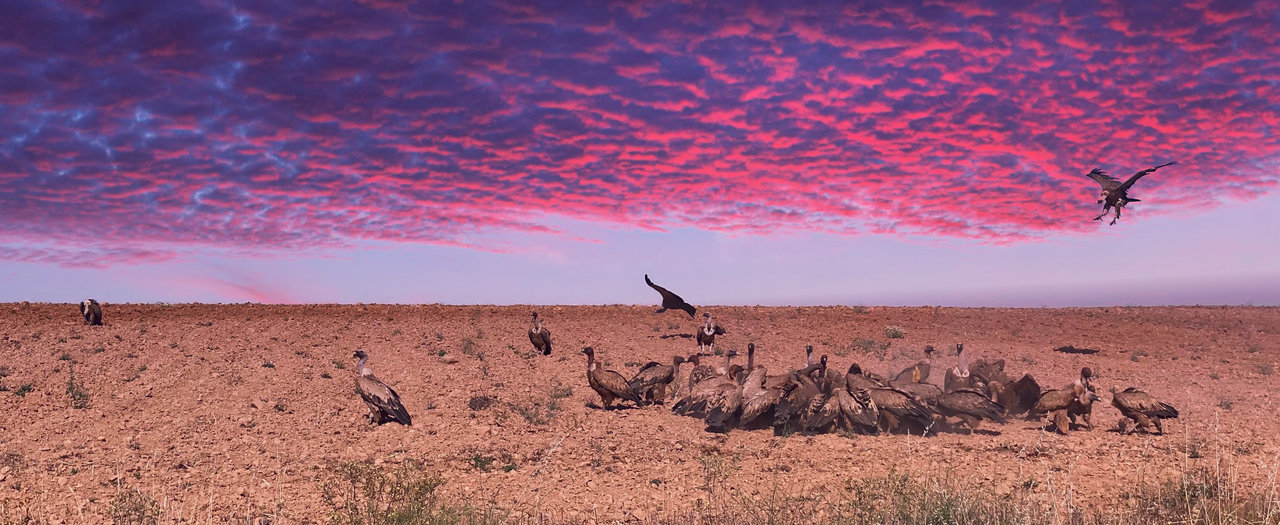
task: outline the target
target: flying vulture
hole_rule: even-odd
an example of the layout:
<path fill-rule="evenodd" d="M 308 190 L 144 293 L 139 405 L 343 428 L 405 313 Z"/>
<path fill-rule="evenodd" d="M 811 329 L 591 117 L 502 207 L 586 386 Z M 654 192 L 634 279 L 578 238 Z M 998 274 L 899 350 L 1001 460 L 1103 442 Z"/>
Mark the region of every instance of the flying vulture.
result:
<path fill-rule="evenodd" d="M 661 308 L 655 313 L 662 313 L 668 310 L 683 310 L 689 315 L 692 320 L 695 316 L 696 308 L 683 300 L 681 297 L 661 286 L 657 285 L 650 280 L 646 273 L 645 276 L 645 283 L 660 293 L 662 299 Z"/>
<path fill-rule="evenodd" d="M 377 425 L 392 421 L 405 425 L 411 425 L 411 418 L 401 401 L 400 396 L 389 386 L 375 376 L 367 366 L 368 354 L 362 349 L 354 352 L 353 357 L 358 359 L 357 369 L 358 375 L 355 380 L 356 388 L 369 410 L 368 417 L 370 422 Z"/>
<path fill-rule="evenodd" d="M 1093 220 L 1102 220 L 1114 206 L 1114 217 L 1109 224 L 1114 225 L 1121 216 L 1121 210 L 1128 202 L 1138 202 L 1139 200 L 1128 196 L 1127 192 L 1138 179 L 1162 167 L 1177 164 L 1173 161 L 1137 172 L 1122 183 L 1099 168 L 1094 169 L 1086 175 L 1101 184 L 1102 189 L 1097 203 L 1103 205 L 1103 212 Z"/>

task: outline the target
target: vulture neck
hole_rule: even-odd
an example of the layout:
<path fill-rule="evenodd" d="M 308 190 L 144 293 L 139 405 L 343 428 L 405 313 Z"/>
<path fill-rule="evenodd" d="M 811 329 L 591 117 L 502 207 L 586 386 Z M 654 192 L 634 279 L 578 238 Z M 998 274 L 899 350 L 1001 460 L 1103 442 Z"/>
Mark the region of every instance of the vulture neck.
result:
<path fill-rule="evenodd" d="M 967 360 L 962 350 L 958 354 L 958 363 L 957 370 L 962 374 L 967 375 L 968 370 L 967 365 Z"/>
<path fill-rule="evenodd" d="M 750 373 L 750 371 L 754 371 L 755 367 L 754 362 L 754 355 L 755 353 L 753 348 L 748 353 L 748 362 L 747 369 Z"/>
<path fill-rule="evenodd" d="M 724 373 L 728 375 L 729 371 L 731 360 L 730 352 L 726 351 L 724 354 Z"/>
<path fill-rule="evenodd" d="M 372 372 L 368 369 L 366 365 L 368 360 L 368 355 L 360 357 L 357 365 L 357 370 L 359 375 L 364 377 L 373 376 Z"/>
<path fill-rule="evenodd" d="M 594 353 L 590 354 L 587 354 L 587 369 L 589 373 L 595 371 L 596 366 L 595 362 Z"/>

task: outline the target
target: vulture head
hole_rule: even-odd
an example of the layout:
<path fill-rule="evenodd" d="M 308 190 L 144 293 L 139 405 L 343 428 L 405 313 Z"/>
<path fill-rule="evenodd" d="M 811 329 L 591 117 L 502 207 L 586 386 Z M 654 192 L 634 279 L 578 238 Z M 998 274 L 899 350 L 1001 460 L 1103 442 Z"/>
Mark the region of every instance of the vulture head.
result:
<path fill-rule="evenodd" d="M 584 347 L 581 352 L 583 354 L 589 356 L 589 357 L 594 355 L 594 349 L 591 347 Z"/>

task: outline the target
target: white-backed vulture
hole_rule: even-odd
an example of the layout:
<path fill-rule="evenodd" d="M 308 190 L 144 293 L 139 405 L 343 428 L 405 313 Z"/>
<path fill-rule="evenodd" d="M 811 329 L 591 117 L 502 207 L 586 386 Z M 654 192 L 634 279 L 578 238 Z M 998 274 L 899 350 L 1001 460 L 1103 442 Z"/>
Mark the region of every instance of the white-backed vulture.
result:
<path fill-rule="evenodd" d="M 643 404 L 643 401 L 637 393 L 629 387 L 624 376 L 612 370 L 606 370 L 596 364 L 594 349 L 586 346 L 581 352 L 587 356 L 587 375 L 589 386 L 600 396 L 604 409 L 610 409 L 615 399 L 632 401 L 638 406 Z"/>
<path fill-rule="evenodd" d="M 713 323 L 712 318 L 710 313 L 704 312 L 705 323 L 697 330 L 696 341 L 699 344 L 699 353 L 709 353 L 713 351 L 714 347 L 715 337 L 727 333 L 723 327 Z"/>
<path fill-rule="evenodd" d="M 86 324 L 93 326 L 101 326 L 103 316 L 101 306 L 95 299 L 86 299 L 79 304 L 79 308 Z"/>
<path fill-rule="evenodd" d="M 1174 161 L 1142 170 L 1137 172 L 1122 183 L 1109 175 L 1099 167 L 1094 169 L 1086 175 L 1099 183 L 1102 188 L 1097 204 L 1103 205 L 1103 212 L 1093 220 L 1101 221 L 1114 207 L 1114 217 L 1109 225 L 1114 225 L 1121 216 L 1121 210 L 1130 202 L 1138 202 L 1139 200 L 1128 196 L 1127 192 L 1138 179 L 1165 166 L 1176 164 Z"/>
<path fill-rule="evenodd" d="M 1168 418 L 1177 418 L 1180 413 L 1172 406 L 1158 400 L 1149 394 L 1134 387 L 1130 387 L 1122 392 L 1114 392 L 1112 404 L 1126 417 L 1133 420 L 1136 424 L 1133 429 L 1124 429 L 1125 435 L 1141 429 L 1149 433 L 1152 426 L 1156 428 L 1158 434 L 1163 434 L 1161 420 Z"/>
<path fill-rule="evenodd" d="M 542 326 L 542 322 L 537 313 L 533 311 L 532 316 L 532 326 L 528 333 L 530 341 L 536 350 L 543 355 L 550 355 L 552 350 L 551 335 L 549 330 Z"/>
<path fill-rule="evenodd" d="M 368 418 L 371 423 L 377 425 L 392 421 L 405 425 L 411 425 L 411 418 L 401 401 L 400 397 L 396 391 L 375 376 L 367 366 L 368 356 L 364 350 L 360 349 L 353 353 L 353 358 L 358 359 L 357 368 L 358 375 L 355 380 L 356 389 L 368 408 Z"/>
<path fill-rule="evenodd" d="M 1069 388 L 1050 390 L 1043 393 L 1029 412 L 1029 420 L 1046 414 L 1050 414 L 1052 426 L 1060 433 L 1066 434 L 1069 429 L 1067 410 L 1083 396 L 1089 392 L 1081 385 L 1073 383 Z"/>
<path fill-rule="evenodd" d="M 668 387 L 674 380 L 678 373 L 679 365 L 685 361 L 684 356 L 674 355 L 670 366 L 655 362 L 650 362 L 644 365 L 633 377 L 628 383 L 629 387 L 649 403 L 664 404 Z"/>

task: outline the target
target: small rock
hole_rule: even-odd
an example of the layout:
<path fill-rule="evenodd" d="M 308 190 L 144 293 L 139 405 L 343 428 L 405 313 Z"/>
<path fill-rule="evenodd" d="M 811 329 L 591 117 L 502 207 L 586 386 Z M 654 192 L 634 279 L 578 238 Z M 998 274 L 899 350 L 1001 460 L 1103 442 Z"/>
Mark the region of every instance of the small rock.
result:
<path fill-rule="evenodd" d="M 446 354 L 441 357 L 442 362 L 446 364 L 454 364 L 458 362 L 458 358 L 450 354 Z"/>

